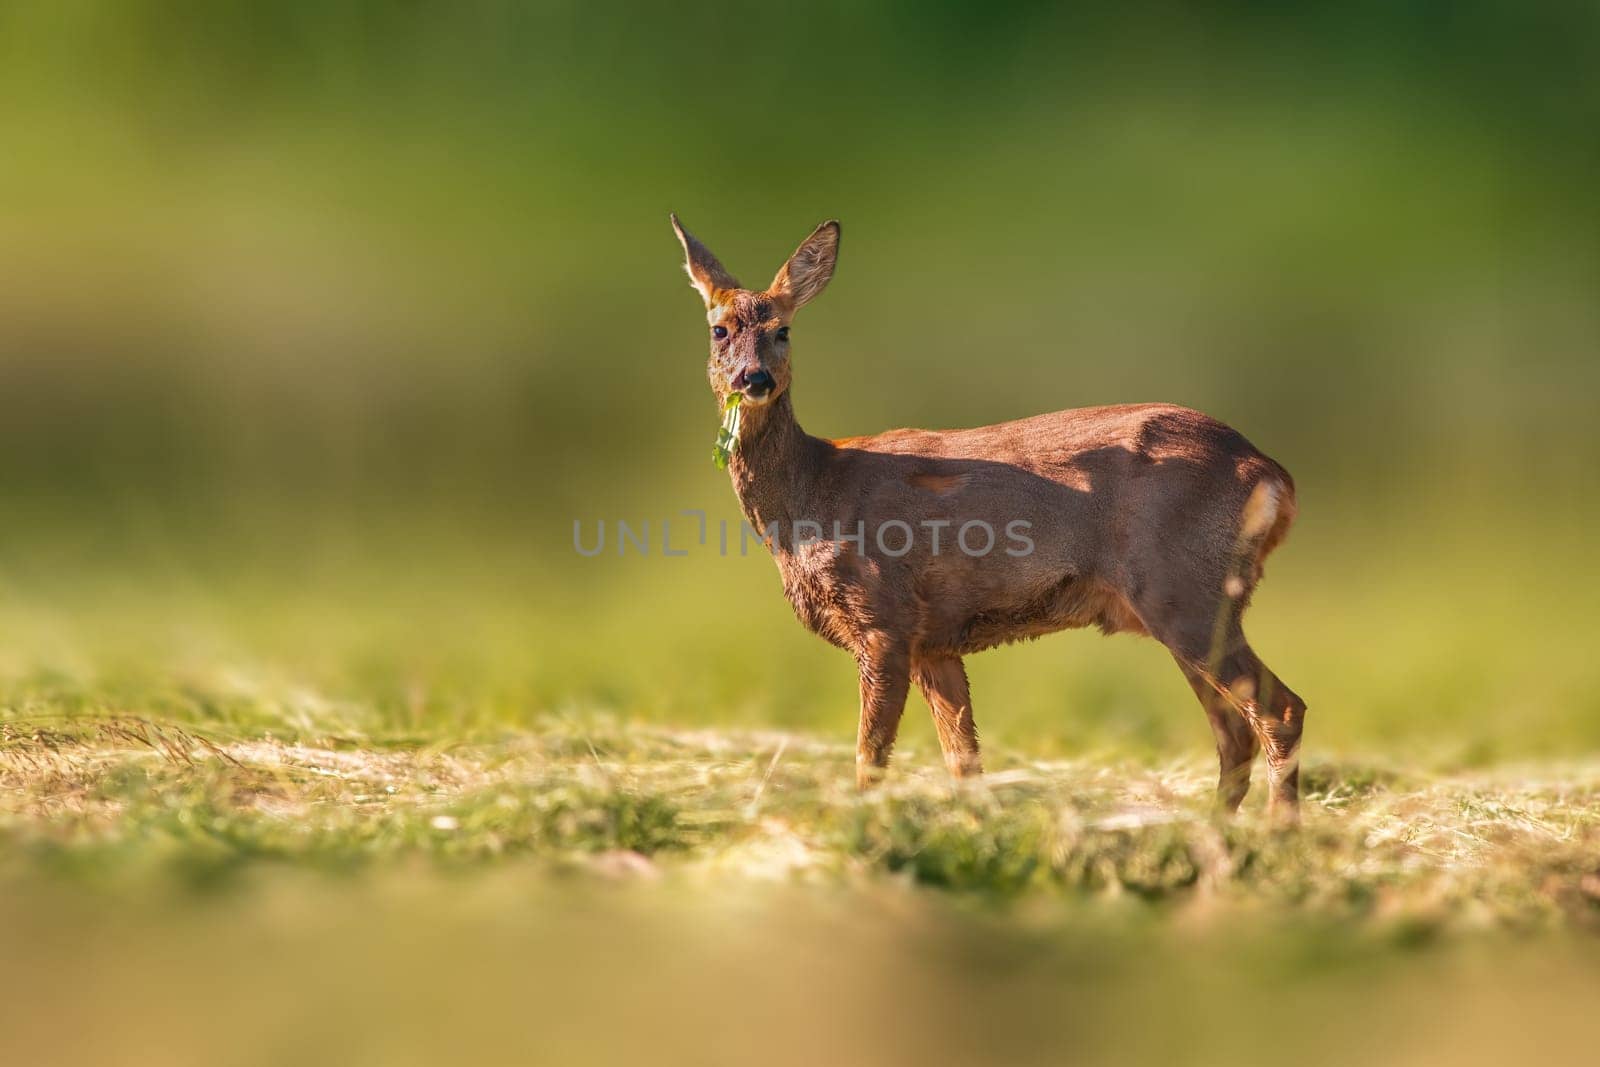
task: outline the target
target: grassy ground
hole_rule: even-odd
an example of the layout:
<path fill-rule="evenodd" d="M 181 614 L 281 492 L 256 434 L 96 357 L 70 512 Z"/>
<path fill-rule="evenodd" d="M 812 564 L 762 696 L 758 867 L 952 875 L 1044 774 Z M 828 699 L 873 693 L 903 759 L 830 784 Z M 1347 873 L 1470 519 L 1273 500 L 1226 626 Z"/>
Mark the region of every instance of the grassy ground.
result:
<path fill-rule="evenodd" d="M 381 745 L 328 736 L 315 742 L 209 737 L 201 732 L 121 717 L 0 726 L 0 771 L 8 858 L 102 882 L 157 875 L 212 886 L 262 865 L 341 871 L 423 861 L 451 872 L 523 857 L 545 868 L 638 878 L 716 877 L 731 882 L 791 879 L 845 887 L 884 881 L 1000 900 L 1041 893 L 1072 901 L 1126 900 L 1128 908 L 1179 917 L 1215 909 L 1270 908 L 1416 936 L 1463 928 L 1600 929 L 1600 765 L 1434 776 L 1363 765 L 1310 763 L 1304 832 L 1283 836 L 1258 825 L 1251 808 L 1233 825 L 1211 818 L 1211 767 L 1187 762 L 1152 765 L 1030 760 L 999 752 L 981 785 L 949 782 L 930 753 L 908 752 L 890 786 L 863 798 L 851 786 L 851 749 L 795 734 L 698 731 L 561 722 L 490 744 Z"/>
<path fill-rule="evenodd" d="M 1 934 L 0 1021 L 20 1062 L 422 1063 L 465 1056 L 479 1062 L 874 1062 L 1275 1061 L 1288 1043 L 1303 1062 L 1503 1062 L 1533 1026 L 1541 1049 L 1558 1055 L 1593 1039 L 1582 1008 L 1600 988 L 1592 938 L 1600 919 L 1600 764 L 1428 775 L 1369 764 L 1311 763 L 1304 831 L 1283 836 L 1260 825 L 1253 805 L 1232 825 L 1210 817 L 1211 768 L 1199 761 L 1034 760 L 998 751 L 983 785 L 952 784 L 930 751 L 905 751 L 891 785 L 867 797 L 853 791 L 850 747 L 798 733 L 673 729 L 568 718 L 473 743 L 232 733 L 113 715 L 10 719 L 0 726 L 0 870 L 14 917 Z"/>

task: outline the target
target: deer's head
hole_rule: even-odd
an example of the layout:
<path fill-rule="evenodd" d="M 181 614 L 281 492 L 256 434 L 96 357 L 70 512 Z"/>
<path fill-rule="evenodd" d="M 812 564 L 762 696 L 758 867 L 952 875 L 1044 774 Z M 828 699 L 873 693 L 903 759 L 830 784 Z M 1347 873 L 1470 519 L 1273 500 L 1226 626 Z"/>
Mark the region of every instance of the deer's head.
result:
<path fill-rule="evenodd" d="M 706 306 L 710 345 L 708 377 L 720 404 L 733 392 L 741 393 L 745 405 L 762 406 L 778 398 L 790 385 L 790 322 L 798 309 L 821 292 L 831 278 L 838 253 L 840 230 L 838 221 L 825 222 L 812 233 L 780 269 L 766 290 L 743 289 L 704 245 L 684 229 L 674 214 L 671 221 L 686 254 L 685 268 L 695 289 L 700 293 Z"/>

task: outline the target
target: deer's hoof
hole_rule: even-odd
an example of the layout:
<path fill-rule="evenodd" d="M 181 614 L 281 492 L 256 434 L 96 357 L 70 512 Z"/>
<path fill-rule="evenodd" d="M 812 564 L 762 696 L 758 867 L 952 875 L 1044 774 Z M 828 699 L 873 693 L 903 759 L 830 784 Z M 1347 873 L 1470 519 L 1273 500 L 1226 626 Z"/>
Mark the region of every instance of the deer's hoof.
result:
<path fill-rule="evenodd" d="M 981 778 L 983 774 L 983 770 L 981 762 L 976 756 L 950 758 L 946 760 L 947 768 L 952 777 L 962 780 L 975 780 Z"/>
<path fill-rule="evenodd" d="M 1277 801 L 1269 805 L 1268 818 L 1269 824 L 1274 831 L 1295 831 L 1301 826 L 1301 812 L 1298 802 Z"/>
<path fill-rule="evenodd" d="M 857 773 L 857 786 L 859 791 L 867 792 L 881 785 L 886 775 L 886 767 L 872 763 L 858 762 L 856 769 Z"/>

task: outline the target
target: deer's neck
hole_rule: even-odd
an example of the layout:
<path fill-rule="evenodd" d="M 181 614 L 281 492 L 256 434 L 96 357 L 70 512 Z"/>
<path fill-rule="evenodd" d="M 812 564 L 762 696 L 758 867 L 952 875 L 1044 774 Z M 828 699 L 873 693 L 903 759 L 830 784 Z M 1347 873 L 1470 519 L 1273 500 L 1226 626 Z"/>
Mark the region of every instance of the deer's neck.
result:
<path fill-rule="evenodd" d="M 806 434 L 795 419 L 788 390 L 770 404 L 744 413 L 739 443 L 729 463 L 732 482 L 746 517 L 753 528 L 762 532 L 776 522 L 778 534 L 773 550 L 791 547 L 796 519 L 827 523 L 827 517 L 811 513 L 818 476 L 831 444 Z"/>

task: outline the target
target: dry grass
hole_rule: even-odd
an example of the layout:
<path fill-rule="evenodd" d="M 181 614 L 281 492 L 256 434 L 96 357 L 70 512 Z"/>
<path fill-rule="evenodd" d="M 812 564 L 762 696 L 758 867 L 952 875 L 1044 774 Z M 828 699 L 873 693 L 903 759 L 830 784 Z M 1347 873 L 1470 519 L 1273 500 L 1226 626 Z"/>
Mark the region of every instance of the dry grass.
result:
<path fill-rule="evenodd" d="M 1211 771 L 1205 766 L 1007 759 L 977 787 L 959 786 L 910 752 L 886 789 L 862 798 L 850 786 L 850 750 L 792 734 L 715 732 L 565 723 L 483 744 L 380 746 L 330 738 L 314 744 L 255 737 L 224 740 L 138 718 L 5 724 L 0 735 L 0 827 L 10 862 L 42 865 L 96 880 L 174 874 L 208 884 L 269 862 L 341 870 L 422 857 L 448 867 L 483 865 L 514 857 L 601 874 L 856 884 L 885 878 L 1000 900 L 1040 895 L 1119 901 L 1191 917 L 1237 906 L 1290 909 L 1294 914 L 1426 930 L 1474 926 L 1600 928 L 1600 765 L 1425 777 L 1361 765 L 1310 765 L 1306 825 L 1297 835 L 1272 834 L 1248 812 L 1235 824 L 1217 824 L 1210 815 Z"/>

